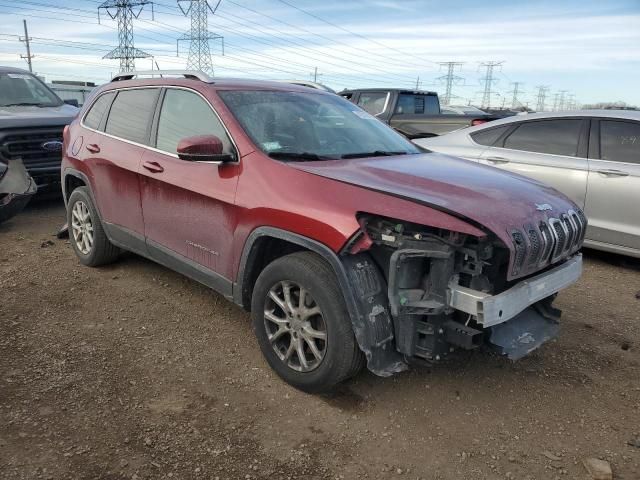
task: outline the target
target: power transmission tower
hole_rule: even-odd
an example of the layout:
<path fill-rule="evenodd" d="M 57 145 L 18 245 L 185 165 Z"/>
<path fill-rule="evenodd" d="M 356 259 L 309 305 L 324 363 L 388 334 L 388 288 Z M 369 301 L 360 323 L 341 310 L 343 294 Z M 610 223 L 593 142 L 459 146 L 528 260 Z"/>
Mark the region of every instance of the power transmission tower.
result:
<path fill-rule="evenodd" d="M 460 67 L 464 64 L 461 62 L 440 62 L 440 67 L 447 67 L 447 74 L 443 76 L 437 78 L 437 80 L 444 81 L 446 86 L 445 90 L 445 94 L 443 98 L 443 104 L 449 105 L 452 95 L 452 86 L 454 83 L 457 84 L 464 79 L 461 77 L 454 74 L 456 67 Z"/>
<path fill-rule="evenodd" d="M 127 72 L 135 70 L 135 58 L 147 58 L 152 55 L 134 47 L 133 28 L 133 19 L 138 18 L 145 5 L 151 4 L 153 9 L 153 4 L 151 0 L 107 0 L 98 6 L 98 13 L 102 9 L 106 10 L 111 19 L 117 19 L 118 27 L 118 34 L 119 46 L 104 56 L 105 59 L 120 59 L 120 72 Z M 134 13 L 134 8 L 138 9 Z"/>
<path fill-rule="evenodd" d="M 420 81 L 420 77 L 418 76 L 416 80 L 416 82 L 415 89 L 418 90 L 420 89 L 420 86 L 422 82 Z"/>
<path fill-rule="evenodd" d="M 566 99 L 565 101 L 566 94 L 569 92 L 566 90 L 561 90 L 559 93 L 560 97 L 559 99 L 559 103 L 558 107 L 560 111 L 565 110 L 566 105 L 565 104 Z"/>
<path fill-rule="evenodd" d="M 518 108 L 521 104 L 518 99 L 518 94 L 520 90 L 520 86 L 524 83 L 520 82 L 513 82 L 512 85 L 513 85 L 512 98 L 511 108 L 514 109 Z"/>
<path fill-rule="evenodd" d="M 28 36 L 27 25 L 26 20 L 23 19 L 24 33 L 25 33 L 24 37 L 19 37 L 19 41 L 24 41 L 26 45 L 27 55 L 20 55 L 21 58 L 26 59 L 29 67 L 29 71 L 33 74 L 32 63 L 32 58 L 35 57 L 31 54 L 30 47 L 30 42 L 31 38 Z"/>
<path fill-rule="evenodd" d="M 540 112 L 544 111 L 545 107 L 545 104 L 546 94 L 549 89 L 549 86 L 545 85 L 540 85 L 536 87 L 538 89 L 536 107 L 536 111 Z"/>
<path fill-rule="evenodd" d="M 486 68 L 486 73 L 483 79 L 484 83 L 484 88 L 482 100 L 481 104 L 481 108 L 490 108 L 491 98 L 491 90 L 494 83 L 493 72 L 495 67 L 501 66 L 504 62 L 489 61 L 480 63 L 480 66 Z"/>
<path fill-rule="evenodd" d="M 224 38 L 221 36 L 208 31 L 208 11 L 214 14 L 220 4 L 221 0 L 218 1 L 214 9 L 209 5 L 208 0 L 177 0 L 178 5 L 185 16 L 190 15 L 191 23 L 190 32 L 178 39 L 177 44 L 181 41 L 190 41 L 190 46 L 187 64 L 187 69 L 202 71 L 210 75 L 214 74 L 212 61 L 209 44 L 209 40 L 221 40 L 222 46 L 222 53 L 224 56 Z M 185 9 L 182 4 L 187 1 L 190 5 Z"/>
<path fill-rule="evenodd" d="M 558 105 L 560 93 L 554 93 L 554 95 L 553 106 L 552 111 L 557 111 L 558 109 Z"/>

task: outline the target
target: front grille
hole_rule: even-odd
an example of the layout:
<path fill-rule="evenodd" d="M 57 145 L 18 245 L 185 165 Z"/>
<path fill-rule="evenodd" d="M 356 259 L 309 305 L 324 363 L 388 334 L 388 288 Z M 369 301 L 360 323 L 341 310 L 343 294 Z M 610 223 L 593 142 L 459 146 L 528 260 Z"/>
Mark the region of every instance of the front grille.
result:
<path fill-rule="evenodd" d="M 556 218 L 550 218 L 539 223 L 537 227 L 530 225 L 525 226 L 524 231 L 526 235 L 519 229 L 511 229 L 511 237 L 513 242 L 514 256 L 512 271 L 512 275 L 519 275 L 542 268 L 559 260 L 578 250 L 581 246 L 586 232 L 587 220 L 582 211 L 570 210 Z"/>
<path fill-rule="evenodd" d="M 60 167 L 62 151 L 48 151 L 43 148 L 43 143 L 50 141 L 62 141 L 62 133 L 63 127 L 54 127 L 50 128 L 45 128 L 10 130 L 0 134 L 0 156 L 8 160 L 22 159 L 25 166 L 30 173 Z"/>

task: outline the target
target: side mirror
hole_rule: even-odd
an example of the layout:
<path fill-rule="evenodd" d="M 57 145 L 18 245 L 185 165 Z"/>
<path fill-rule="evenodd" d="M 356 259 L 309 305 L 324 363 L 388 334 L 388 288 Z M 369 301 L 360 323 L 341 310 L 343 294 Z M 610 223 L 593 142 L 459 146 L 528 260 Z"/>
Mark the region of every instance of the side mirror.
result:
<path fill-rule="evenodd" d="M 234 155 L 227 153 L 223 153 L 223 145 L 221 139 L 214 135 L 198 135 L 185 138 L 179 141 L 177 148 L 177 154 L 180 159 L 189 161 L 212 162 L 220 163 L 225 162 L 231 162 L 235 160 Z"/>
<path fill-rule="evenodd" d="M 79 107 L 79 103 L 77 99 L 67 99 L 62 101 L 65 102 L 63 103 L 77 107 Z"/>

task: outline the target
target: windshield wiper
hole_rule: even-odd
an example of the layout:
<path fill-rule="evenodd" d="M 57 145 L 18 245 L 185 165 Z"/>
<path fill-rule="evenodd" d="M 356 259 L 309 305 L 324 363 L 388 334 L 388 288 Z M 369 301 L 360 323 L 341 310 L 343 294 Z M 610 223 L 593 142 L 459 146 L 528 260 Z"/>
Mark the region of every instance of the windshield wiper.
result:
<path fill-rule="evenodd" d="M 42 103 L 24 102 L 20 102 L 18 103 L 13 103 L 1 105 L 2 107 L 21 106 L 30 106 L 45 107 L 50 106 L 50 104 Z"/>
<path fill-rule="evenodd" d="M 335 158 L 320 156 L 316 154 L 307 152 L 269 152 L 268 156 L 275 159 L 285 159 L 295 161 L 313 161 L 330 160 Z"/>
<path fill-rule="evenodd" d="M 404 155 L 409 154 L 409 152 L 403 151 L 387 151 L 378 150 L 370 152 L 362 152 L 345 154 L 340 157 L 342 159 L 365 158 L 370 157 L 389 156 L 400 155 Z"/>

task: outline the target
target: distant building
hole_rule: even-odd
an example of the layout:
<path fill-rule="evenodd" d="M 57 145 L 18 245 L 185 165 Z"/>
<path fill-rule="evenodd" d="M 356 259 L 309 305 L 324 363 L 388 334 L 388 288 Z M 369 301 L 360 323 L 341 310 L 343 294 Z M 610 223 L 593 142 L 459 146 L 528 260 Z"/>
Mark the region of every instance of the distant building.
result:
<path fill-rule="evenodd" d="M 90 93 L 97 85 L 93 82 L 89 82 L 65 80 L 54 80 L 46 84 L 63 100 L 76 100 L 81 107 L 84 104 Z"/>

